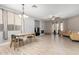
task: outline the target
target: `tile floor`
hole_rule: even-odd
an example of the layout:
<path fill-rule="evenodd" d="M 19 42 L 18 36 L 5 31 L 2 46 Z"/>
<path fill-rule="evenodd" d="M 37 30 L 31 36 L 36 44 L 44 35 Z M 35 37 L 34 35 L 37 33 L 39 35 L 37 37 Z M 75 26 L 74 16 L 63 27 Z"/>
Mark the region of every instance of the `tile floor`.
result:
<path fill-rule="evenodd" d="M 79 53 L 79 42 L 74 42 L 70 40 L 70 39 L 65 37 L 63 38 L 58 37 L 58 35 L 54 37 L 53 35 L 44 35 L 42 36 L 36 37 L 37 41 L 30 43 L 27 44 L 23 46 L 18 48 L 19 49 L 14 50 L 14 49 L 9 47 L 10 41 L 6 41 L 6 42 L 0 44 L 0 54 L 3 55 L 78 55 Z"/>

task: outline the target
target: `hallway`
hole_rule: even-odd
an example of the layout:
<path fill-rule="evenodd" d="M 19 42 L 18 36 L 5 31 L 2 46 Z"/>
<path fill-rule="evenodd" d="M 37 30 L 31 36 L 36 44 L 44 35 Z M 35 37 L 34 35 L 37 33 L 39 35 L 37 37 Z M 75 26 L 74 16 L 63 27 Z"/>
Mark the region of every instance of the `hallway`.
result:
<path fill-rule="evenodd" d="M 5 54 L 8 55 L 6 54 L 11 55 L 9 54 L 16 55 L 21 55 L 19 54 L 28 55 L 61 55 L 65 54 L 68 55 L 79 54 L 79 42 L 74 42 L 67 38 L 61 38 L 57 36 L 56 35 L 55 40 L 53 35 L 43 35 L 45 36 L 40 36 L 36 37 L 37 39 L 37 41 L 35 42 L 29 43 L 23 46 L 18 48 L 14 51 L 14 49 L 9 47 L 9 45 L 10 41 L 5 43 L 0 44 L 0 54 Z"/>

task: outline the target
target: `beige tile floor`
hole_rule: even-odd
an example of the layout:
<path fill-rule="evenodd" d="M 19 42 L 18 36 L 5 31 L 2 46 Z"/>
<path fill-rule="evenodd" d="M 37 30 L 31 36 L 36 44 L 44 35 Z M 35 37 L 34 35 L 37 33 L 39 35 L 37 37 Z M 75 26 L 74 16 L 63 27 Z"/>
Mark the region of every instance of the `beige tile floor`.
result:
<path fill-rule="evenodd" d="M 79 42 L 74 42 L 67 38 L 61 38 L 57 36 L 55 37 L 52 35 L 45 35 L 41 36 L 35 38 L 37 38 L 37 41 L 30 43 L 27 44 L 21 47 L 20 47 L 14 51 L 14 49 L 9 47 L 10 42 L 8 41 L 5 42 L 0 44 L 0 54 L 3 55 L 78 55 L 79 53 Z"/>

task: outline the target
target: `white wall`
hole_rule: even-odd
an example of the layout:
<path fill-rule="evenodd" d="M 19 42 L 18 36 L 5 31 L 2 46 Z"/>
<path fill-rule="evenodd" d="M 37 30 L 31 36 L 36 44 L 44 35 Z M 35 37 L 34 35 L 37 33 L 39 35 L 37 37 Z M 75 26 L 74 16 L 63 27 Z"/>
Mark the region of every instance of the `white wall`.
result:
<path fill-rule="evenodd" d="M 63 21 L 64 25 L 64 31 L 69 31 L 68 25 L 69 27 L 68 23 L 68 19 L 66 19 Z"/>
<path fill-rule="evenodd" d="M 32 33 L 33 32 L 34 34 L 34 25 L 35 27 L 34 23 L 34 19 L 29 17 L 30 18 L 26 18 L 25 21 L 24 29 L 25 27 L 25 32 L 31 32 Z"/>
<path fill-rule="evenodd" d="M 76 17 L 72 17 L 68 19 L 67 20 L 67 24 L 66 24 L 68 28 L 68 30 L 76 32 L 79 32 L 79 16 L 74 16 Z"/>

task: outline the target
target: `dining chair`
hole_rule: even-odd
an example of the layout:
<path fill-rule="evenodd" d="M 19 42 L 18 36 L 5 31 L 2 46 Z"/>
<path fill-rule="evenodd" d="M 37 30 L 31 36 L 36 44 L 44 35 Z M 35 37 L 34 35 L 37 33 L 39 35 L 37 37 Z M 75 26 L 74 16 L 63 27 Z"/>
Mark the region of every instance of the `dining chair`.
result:
<path fill-rule="evenodd" d="M 19 37 L 18 40 L 19 38 L 19 46 L 24 46 L 24 43 L 23 38 Z"/>
<path fill-rule="evenodd" d="M 10 48 L 11 48 L 13 44 L 14 50 L 16 50 L 14 49 L 20 46 L 23 46 L 24 44 L 23 39 L 18 37 L 15 36 L 17 35 L 11 35 L 11 39 Z"/>
<path fill-rule="evenodd" d="M 11 38 L 10 49 L 12 46 L 13 45 L 15 51 L 15 48 L 17 48 L 17 44 L 19 43 L 19 40 L 15 38 L 17 37 L 15 35 L 11 35 Z"/>
<path fill-rule="evenodd" d="M 30 42 L 33 42 L 35 39 L 35 34 L 34 33 L 29 35 L 28 34 L 27 39 L 29 39 Z"/>

